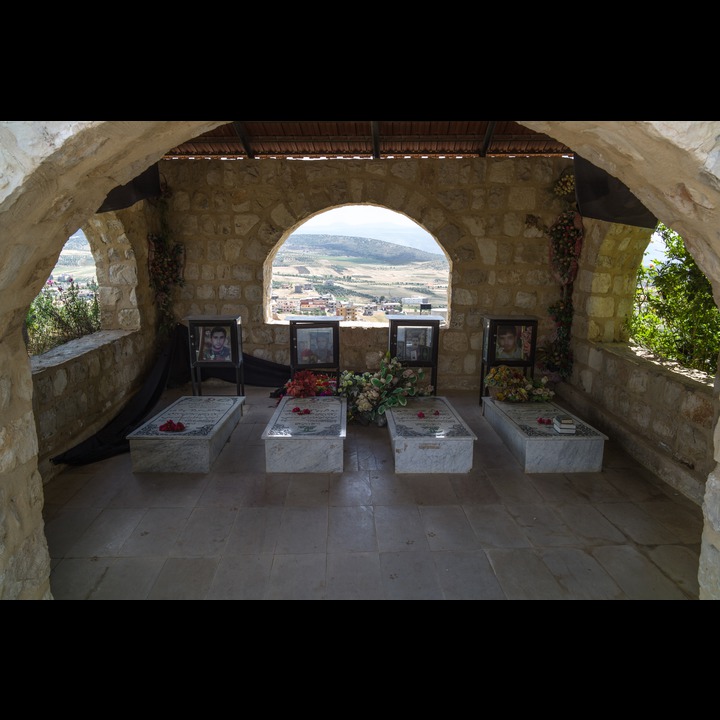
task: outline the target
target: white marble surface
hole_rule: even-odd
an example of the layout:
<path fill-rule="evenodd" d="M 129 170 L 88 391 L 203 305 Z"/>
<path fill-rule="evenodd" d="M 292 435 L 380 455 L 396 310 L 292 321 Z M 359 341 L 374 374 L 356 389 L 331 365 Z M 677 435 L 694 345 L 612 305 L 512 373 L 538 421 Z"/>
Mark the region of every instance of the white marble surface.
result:
<path fill-rule="evenodd" d="M 502 439 L 527 473 L 596 472 L 601 471 L 604 447 L 606 436 L 576 416 L 554 403 L 515 403 L 499 402 L 489 397 L 483 397 L 483 414 L 488 422 Z M 551 418 L 556 415 L 568 415 L 574 418 L 576 425 L 576 434 L 559 434 L 552 426 L 538 423 L 538 417 Z"/>
<path fill-rule="evenodd" d="M 180 398 L 128 435 L 133 472 L 208 472 L 239 421 L 245 396 L 187 396 Z M 168 419 L 185 424 L 185 430 L 178 432 L 166 432 L 159 429 Z"/>
<path fill-rule="evenodd" d="M 261 436 L 264 441 L 266 457 L 266 471 L 279 473 L 286 472 L 342 472 L 344 465 L 343 457 L 347 418 L 347 401 L 345 397 L 331 396 L 296 398 L 286 396 L 282 398 L 272 417 Z M 301 412 L 292 412 L 296 407 Z"/>
<path fill-rule="evenodd" d="M 472 470 L 475 435 L 445 397 L 436 396 L 409 399 L 407 406 L 391 408 L 386 413 L 394 456 L 396 473 L 465 473 Z M 417 413 L 423 413 L 424 417 L 419 417 Z"/>

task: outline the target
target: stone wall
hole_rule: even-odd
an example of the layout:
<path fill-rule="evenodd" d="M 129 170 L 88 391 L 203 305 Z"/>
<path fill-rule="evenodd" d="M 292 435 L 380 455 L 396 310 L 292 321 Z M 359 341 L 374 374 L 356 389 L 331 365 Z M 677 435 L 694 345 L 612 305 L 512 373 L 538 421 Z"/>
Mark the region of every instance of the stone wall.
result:
<path fill-rule="evenodd" d="M 0 373 L 0 525 L 3 541 L 0 553 L 0 598 L 40 598 L 49 596 L 49 561 L 42 531 L 42 493 L 37 464 L 37 441 L 31 404 L 33 385 L 20 331 L 25 311 L 53 266 L 65 238 L 87 220 L 114 186 L 126 183 L 178 142 L 221 124 L 217 122 L 133 121 L 3 121 L 0 125 L 0 165 L 7 180 L 0 188 L 0 247 L 2 251 Z M 493 273 L 492 265 L 504 265 L 503 252 L 520 249 L 516 240 L 498 246 L 497 239 L 511 238 L 523 212 L 534 212 L 549 221 L 558 213 L 545 198 L 517 214 L 504 216 L 509 224 L 485 217 L 476 222 L 475 183 L 479 198 L 489 209 L 511 193 L 479 185 L 503 172 L 502 161 L 486 175 L 472 176 L 473 166 L 445 161 L 451 174 L 470 168 L 465 194 L 474 197 L 462 227 L 444 223 L 445 214 L 463 194 L 444 193 L 444 182 L 431 183 L 426 193 L 419 180 L 409 201 L 401 181 L 391 193 L 374 193 L 375 185 L 340 169 L 351 164 L 339 161 L 335 179 L 330 179 L 319 163 L 285 163 L 269 161 L 274 174 L 292 176 L 300 165 L 311 166 L 299 172 L 298 182 L 280 182 L 278 197 L 285 193 L 289 204 L 284 210 L 277 201 L 269 225 L 264 208 L 254 205 L 250 176 L 257 172 L 255 183 L 263 184 L 268 176 L 260 162 L 248 162 L 247 188 L 230 188 L 234 202 L 228 209 L 232 222 L 221 234 L 235 233 L 234 219 L 253 225 L 253 215 L 264 218 L 254 245 L 242 251 L 267 256 L 264 245 L 275 243 L 276 231 L 315 212 L 349 202 L 378 202 L 416 218 L 448 248 L 455 244 L 453 261 L 470 260 L 476 281 L 453 295 L 451 328 L 457 311 L 471 316 L 476 306 L 497 315 L 515 304 L 522 315 L 532 306 L 548 307 L 546 296 L 528 304 L 524 288 L 535 283 L 522 270 L 517 276 L 506 265 L 504 276 L 511 281 L 502 289 L 503 272 Z M 626 184 L 649 208 L 686 238 L 691 253 L 713 284 L 716 298 L 720 295 L 720 251 L 716 233 L 718 209 L 717 122 L 583 121 L 522 122 L 536 130 L 549 133 Z M 703 505 L 705 521 L 699 578 L 701 599 L 718 599 L 720 488 L 714 471 L 709 477 Z M 615 342 L 620 308 L 600 298 L 603 289 L 594 287 L 593 301 L 577 310 L 578 338 L 601 342 Z M 389 161 L 383 160 L 362 171 L 365 179 L 376 173 L 381 188 L 390 174 Z M 457 244 L 453 239 L 467 234 L 489 239 L 481 245 Z M 488 303 L 484 290 L 487 284 L 498 284 L 498 294 Z M 487 253 L 488 272 L 474 264 L 479 253 Z M 409 164 L 397 174 L 426 172 Z M 501 290 L 518 301 L 502 304 Z M 314 165 L 326 177 L 315 184 Z M 273 330 L 256 323 L 258 336 Z M 596 324 L 595 312 L 606 313 L 605 321 Z M 249 338 L 260 353 L 260 338 Z M 467 368 L 465 378 L 472 378 L 474 370 Z M 261 196 L 268 201 L 267 188 L 262 188 Z M 224 169 L 217 174 L 222 188 Z M 226 248 L 234 253 L 236 241 Z M 602 263 L 614 260 L 603 254 Z M 147 287 L 139 277 L 140 291 Z"/>
<path fill-rule="evenodd" d="M 288 324 L 271 320 L 269 310 L 272 261 L 285 239 L 305 220 L 322 211 L 349 204 L 373 204 L 403 213 L 433 235 L 449 260 L 451 281 L 448 325 L 441 330 L 438 386 L 442 389 L 479 390 L 482 318 L 484 314 L 538 317 L 541 338 L 554 328 L 546 308 L 558 299 L 560 291 L 548 268 L 548 238 L 525 222 L 527 214 L 539 215 L 549 224 L 565 206 L 551 190 L 554 183 L 571 161 L 563 158 L 505 159 L 463 159 L 455 161 L 423 160 L 276 162 L 214 161 L 195 162 L 161 161 L 161 171 L 171 193 L 169 220 L 174 237 L 186 245 L 185 285 L 175 296 L 177 320 L 189 315 L 241 315 L 243 324 L 243 347 L 248 354 L 282 364 L 289 364 Z M 341 365 L 354 370 L 375 369 L 387 346 L 387 330 L 341 322 Z"/>
<path fill-rule="evenodd" d="M 94 215 L 83 227 L 95 260 L 102 331 L 73 341 L 31 359 L 33 382 L 33 406 L 39 448 L 37 465 L 46 483 L 66 466 L 50 463 L 51 459 L 95 434 L 119 413 L 138 391 L 166 339 L 156 336 L 157 314 L 147 268 L 148 248 L 147 233 L 160 227 L 157 204 L 141 202 L 125 210 Z"/>
<path fill-rule="evenodd" d="M 370 202 L 407 214 L 432 232 L 450 259 L 452 282 L 448 325 L 440 330 L 438 390 L 464 390 L 479 394 L 483 314 L 538 317 L 541 342 L 553 329 L 546 308 L 559 297 L 560 289 L 548 270 L 548 238 L 525 221 L 525 214 L 536 214 L 548 225 L 564 208 L 550 189 L 567 162 L 561 159 L 490 161 L 476 159 L 450 164 L 401 161 L 378 165 L 364 162 L 260 163 L 210 161 L 162 163 L 162 172 L 171 193 L 169 219 L 175 240 L 182 241 L 187 252 L 183 286 L 176 290 L 175 309 L 178 321 L 187 315 L 241 315 L 244 352 L 263 359 L 289 365 L 289 329 L 287 323 L 268 320 L 271 259 L 298 223 L 317 212 L 348 202 Z M 622 442 L 630 454 L 697 503 L 702 502 L 705 479 L 714 466 L 712 436 L 717 403 L 709 382 L 695 381 L 631 353 L 623 339 L 625 315 L 631 312 L 636 270 L 651 231 L 585 220 L 586 238 L 573 296 L 576 311 L 573 323 L 575 365 L 572 378 L 557 391 L 591 423 Z M 140 334 L 122 335 L 108 347 L 101 335 L 73 358 L 73 348 L 55 353 L 34 366 L 36 417 L 41 448 L 40 467 L 46 481 L 53 471 L 47 459 L 89 435 L 112 401 L 117 411 L 137 387 L 137 366 L 127 360 L 141 356 L 148 365 L 152 353 Z M 108 259 L 101 278 L 117 280 L 111 294 L 119 311 L 106 314 L 109 318 L 152 317 L 152 297 L 119 278 L 147 280 L 145 234 L 157 219 L 152 207 L 141 204 L 121 213 L 97 216 L 88 223 L 88 238 Z M 367 323 L 340 323 L 341 367 L 358 371 L 377 369 L 388 344 L 388 327 Z M 123 369 L 112 381 L 102 376 L 115 358 Z"/>
<path fill-rule="evenodd" d="M 707 477 L 716 465 L 713 456 L 713 436 L 719 405 L 713 389 L 713 380 L 698 374 L 693 377 L 668 363 L 642 356 L 626 344 L 575 342 L 573 376 L 581 382 L 562 383 L 558 388 L 558 402 L 574 408 L 579 415 L 617 442 L 645 467 L 699 505 L 703 502 Z"/>
<path fill-rule="evenodd" d="M 149 344 L 142 333 L 123 331 L 102 331 L 65 344 L 40 356 L 31 358 L 33 383 L 33 406 L 38 442 L 38 468 L 45 484 L 66 466 L 50 463 L 51 458 L 75 446 L 101 429 L 121 411 L 140 387 L 149 369 L 154 354 L 148 350 Z"/>

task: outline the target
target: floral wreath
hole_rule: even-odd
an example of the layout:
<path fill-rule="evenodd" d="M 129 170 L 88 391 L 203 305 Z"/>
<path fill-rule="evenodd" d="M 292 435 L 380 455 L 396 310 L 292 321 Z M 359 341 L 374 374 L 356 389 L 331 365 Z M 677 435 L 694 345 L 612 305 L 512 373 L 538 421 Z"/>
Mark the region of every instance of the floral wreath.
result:
<path fill-rule="evenodd" d="M 532 215 L 526 216 L 526 224 L 538 228 L 550 238 L 549 249 L 549 262 L 552 274 L 561 286 L 561 299 L 547 310 L 556 323 L 556 329 L 553 337 L 538 348 L 538 358 L 539 364 L 562 379 L 570 376 L 573 360 L 570 344 L 570 331 L 574 311 L 572 301 L 572 285 L 577 275 L 584 237 L 584 231 L 581 214 L 573 207 L 575 199 L 575 176 L 567 168 L 556 182 L 553 188 L 554 194 L 570 203 L 571 208 L 561 213 L 551 226 L 546 226 L 539 217 Z"/>

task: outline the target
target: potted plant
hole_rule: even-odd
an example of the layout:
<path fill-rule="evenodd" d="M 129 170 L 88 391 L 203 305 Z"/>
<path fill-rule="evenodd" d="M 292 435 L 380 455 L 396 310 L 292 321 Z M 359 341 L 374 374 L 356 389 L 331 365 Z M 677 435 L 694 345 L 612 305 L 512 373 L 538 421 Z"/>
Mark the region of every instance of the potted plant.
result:
<path fill-rule="evenodd" d="M 485 377 L 483 382 L 494 399 L 505 402 L 546 402 L 551 400 L 555 393 L 548 385 L 548 379 L 546 375 L 538 379 L 528 378 L 521 368 L 499 365 L 491 368 Z"/>

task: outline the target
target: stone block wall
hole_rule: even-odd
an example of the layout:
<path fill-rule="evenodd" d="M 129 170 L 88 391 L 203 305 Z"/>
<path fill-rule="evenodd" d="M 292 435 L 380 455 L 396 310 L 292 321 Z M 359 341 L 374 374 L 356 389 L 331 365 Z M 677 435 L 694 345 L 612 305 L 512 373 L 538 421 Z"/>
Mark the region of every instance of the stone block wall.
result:
<path fill-rule="evenodd" d="M 33 385 L 33 408 L 38 441 L 38 468 L 45 484 L 66 466 L 53 464 L 49 459 L 75 446 L 101 429 L 121 411 L 140 387 L 154 360 L 154 347 L 141 332 L 117 331 L 102 331 L 65 344 L 40 356 L 31 357 Z"/>
<path fill-rule="evenodd" d="M 278 363 L 289 364 L 288 324 L 271 320 L 269 310 L 272 261 L 285 239 L 305 220 L 322 211 L 349 204 L 375 204 L 407 215 L 435 237 L 449 260 L 451 280 L 448 324 L 440 333 L 438 388 L 479 391 L 483 314 L 538 317 L 540 335 L 554 328 L 546 308 L 559 298 L 559 288 L 548 269 L 548 239 L 536 228 L 525 225 L 526 214 L 537 214 L 550 223 L 565 206 L 552 191 L 553 184 L 571 161 L 563 158 L 505 159 L 464 158 L 451 162 L 440 160 L 328 161 L 298 162 L 249 161 L 161 162 L 161 172 L 172 195 L 168 217 L 174 237 L 186 246 L 185 284 L 175 295 L 175 310 L 178 321 L 189 315 L 241 315 L 243 326 L 243 346 L 246 353 Z M 340 350 L 342 367 L 355 370 L 375 369 L 388 346 L 387 327 L 369 327 L 365 323 L 340 323 Z"/>
<path fill-rule="evenodd" d="M 643 465 L 699 505 L 703 502 L 707 477 L 716 465 L 713 455 L 713 434 L 720 405 L 713 387 L 713 379 L 700 374 L 684 372 L 673 364 L 651 359 L 624 343 L 596 343 L 579 341 L 574 344 L 573 380 L 558 387 L 558 402 L 566 401 L 575 408 L 582 417 L 616 441 Z"/>
<path fill-rule="evenodd" d="M 538 215 L 548 225 L 566 207 L 552 194 L 552 186 L 569 161 L 559 159 L 521 160 L 463 159 L 454 164 L 419 161 L 276 163 L 272 162 L 218 161 L 160 163 L 170 192 L 168 219 L 174 239 L 185 245 L 184 285 L 175 291 L 176 319 L 191 315 L 241 315 L 244 352 L 263 359 L 289 365 L 289 326 L 269 319 L 270 269 L 277 249 L 302 221 L 323 210 L 351 203 L 373 203 L 408 215 L 436 237 L 452 268 L 448 323 L 440 332 L 438 391 L 462 390 L 479 394 L 483 315 L 537 316 L 541 343 L 554 329 L 546 308 L 559 298 L 560 290 L 548 267 L 548 237 L 524 221 L 527 214 Z M 586 240 L 573 296 L 576 312 L 573 324 L 575 367 L 569 382 L 561 383 L 557 391 L 591 423 L 624 443 L 631 455 L 696 502 L 701 502 L 705 479 L 714 466 L 712 436 L 717 401 L 709 384 L 683 377 L 628 351 L 623 337 L 625 316 L 631 311 L 634 275 L 651 231 L 585 220 Z M 147 370 L 154 352 L 143 332 L 83 339 L 79 353 L 71 345 L 32 363 L 41 470 L 45 481 L 56 471 L 48 460 L 92 434 L 121 409 L 142 381 L 136 357 Z M 147 230 L 158 220 L 151 207 L 140 205 L 112 216 L 92 220 L 88 234 L 106 251 L 108 269 L 121 261 L 140 282 L 136 292 L 124 280 L 117 309 L 135 311 L 141 326 L 151 325 L 154 309 L 147 285 Z M 376 370 L 388 346 L 388 327 L 368 323 L 340 323 L 340 353 L 342 369 Z"/>

